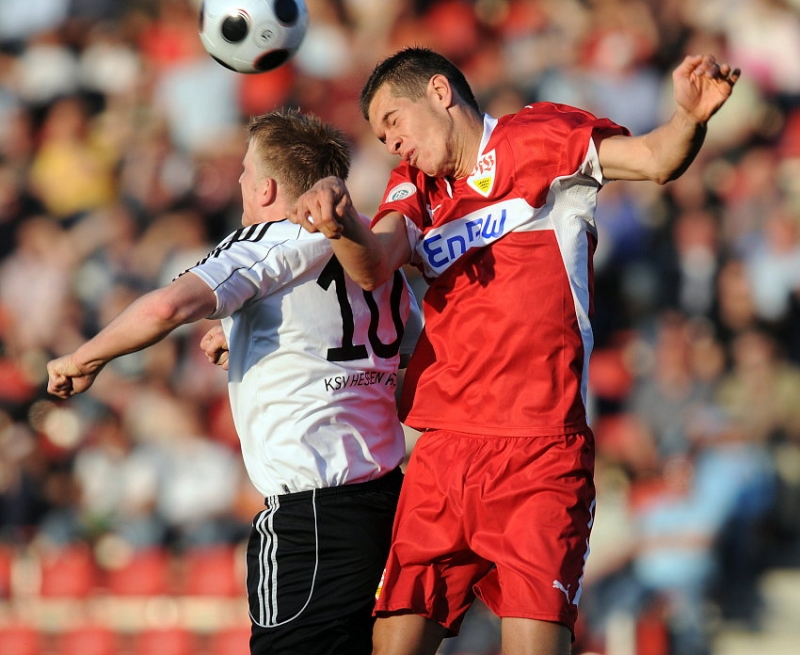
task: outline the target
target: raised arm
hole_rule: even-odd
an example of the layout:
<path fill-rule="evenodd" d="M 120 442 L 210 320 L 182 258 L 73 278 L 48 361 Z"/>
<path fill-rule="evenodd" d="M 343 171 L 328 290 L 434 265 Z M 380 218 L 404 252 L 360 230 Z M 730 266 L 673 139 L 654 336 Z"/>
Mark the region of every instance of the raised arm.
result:
<path fill-rule="evenodd" d="M 193 273 L 187 273 L 167 286 L 144 295 L 129 306 L 96 335 L 72 353 L 49 362 L 47 368 L 49 377 L 48 392 L 64 399 L 87 390 L 93 383 L 97 375 L 108 362 L 120 356 L 141 350 L 161 340 L 180 325 L 198 320 L 211 314 L 216 309 L 216 299 L 212 289 Z"/>
<path fill-rule="evenodd" d="M 691 164 L 701 147 L 705 138 L 707 122 L 729 97 L 740 73 L 739 69 L 733 69 L 727 64 L 719 64 L 712 55 L 688 55 L 673 73 L 674 93 L 676 108 L 670 120 L 645 135 L 633 137 L 616 136 L 605 139 L 599 144 L 598 151 L 604 177 L 614 180 L 648 180 L 663 184 L 680 176 Z"/>
<path fill-rule="evenodd" d="M 406 230 L 404 217 L 397 212 L 384 215 L 371 229 L 355 209 L 344 181 L 334 177 L 328 177 L 318 182 L 307 192 L 300 197 L 288 216 L 291 221 L 301 225 L 310 232 L 320 232 L 330 239 L 337 258 L 353 280 L 365 289 L 372 290 L 390 278 L 397 269 L 410 261 L 412 253 Z"/>

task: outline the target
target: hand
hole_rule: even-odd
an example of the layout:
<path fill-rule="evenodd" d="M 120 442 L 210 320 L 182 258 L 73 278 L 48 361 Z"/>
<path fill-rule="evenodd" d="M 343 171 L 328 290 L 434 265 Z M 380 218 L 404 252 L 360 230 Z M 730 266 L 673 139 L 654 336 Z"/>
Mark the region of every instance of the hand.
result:
<path fill-rule="evenodd" d="M 200 344 L 200 348 L 205 352 L 206 356 L 211 363 L 218 365 L 224 370 L 228 371 L 229 359 L 229 347 L 224 332 L 220 326 L 216 325 L 209 330 L 202 338 Z"/>
<path fill-rule="evenodd" d="M 48 393 L 65 399 L 87 390 L 93 383 L 101 368 L 99 368 L 91 372 L 82 368 L 75 362 L 74 354 L 70 354 L 51 361 L 46 365 L 49 377 L 47 389 Z"/>
<path fill-rule="evenodd" d="M 674 92 L 676 103 L 692 116 L 699 123 L 706 123 L 725 102 L 731 94 L 734 86 L 740 75 L 740 70 L 724 63 L 718 63 L 712 55 L 690 55 L 685 58 L 681 64 L 673 73 Z"/>
<path fill-rule="evenodd" d="M 308 191 L 300 196 L 288 217 L 290 221 L 300 225 L 310 232 L 320 232 L 330 239 L 337 239 L 342 236 L 343 226 L 340 220 L 352 209 L 352 201 L 343 180 L 336 177 L 328 177 L 319 181 Z"/>

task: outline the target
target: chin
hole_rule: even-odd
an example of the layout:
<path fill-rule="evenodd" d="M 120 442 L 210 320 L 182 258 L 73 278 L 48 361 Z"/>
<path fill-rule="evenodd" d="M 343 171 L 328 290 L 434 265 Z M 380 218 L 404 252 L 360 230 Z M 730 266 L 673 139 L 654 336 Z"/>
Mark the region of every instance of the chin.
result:
<path fill-rule="evenodd" d="M 442 178 L 447 177 L 451 174 L 447 171 L 442 169 L 429 170 L 425 170 L 421 169 L 423 173 L 429 177 L 436 178 Z"/>

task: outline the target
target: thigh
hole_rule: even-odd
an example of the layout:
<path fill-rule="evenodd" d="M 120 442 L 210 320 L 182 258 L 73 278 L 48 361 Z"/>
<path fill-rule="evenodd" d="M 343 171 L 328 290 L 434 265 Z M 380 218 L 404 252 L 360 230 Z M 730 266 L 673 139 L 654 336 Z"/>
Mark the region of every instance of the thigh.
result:
<path fill-rule="evenodd" d="M 377 617 L 390 617 L 413 613 L 444 626 L 450 634 L 456 634 L 464 615 L 474 600 L 473 583 L 483 577 L 492 564 L 471 550 L 463 532 L 464 512 L 472 510 L 463 506 L 462 492 L 465 473 L 471 458 L 469 452 L 475 442 L 460 440 L 457 436 L 445 431 L 425 432 L 417 442 L 408 465 L 396 518 L 391 549 L 376 606 Z"/>
<path fill-rule="evenodd" d="M 568 628 L 560 624 L 549 622 L 528 619 L 514 618 L 503 618 L 501 624 L 501 633 L 503 653 L 507 655 L 567 655 L 571 654 L 572 634 Z"/>
<path fill-rule="evenodd" d="M 446 629 L 438 623 L 416 614 L 400 614 L 376 619 L 374 633 L 374 648 L 373 655 L 434 655 L 437 651 L 446 634 Z"/>
<path fill-rule="evenodd" d="M 589 551 L 589 538 L 594 514 L 595 490 L 593 481 L 594 451 L 592 434 L 588 432 L 574 435 L 513 439 L 498 443 L 498 448 L 490 460 L 486 459 L 482 485 L 473 484 L 466 503 L 475 508 L 473 524 L 467 529 L 472 549 L 496 565 L 476 585 L 476 593 L 499 617 L 513 617 L 560 623 L 573 630 L 582 589 L 584 567 Z"/>
<path fill-rule="evenodd" d="M 399 476 L 395 488 L 375 488 L 369 483 L 270 499 L 270 506 L 259 514 L 254 521 L 248 551 L 248 597 L 253 628 L 251 650 L 254 655 L 301 653 L 312 655 L 368 655 L 371 651 L 374 598 L 388 551 L 393 517 L 399 491 Z"/>

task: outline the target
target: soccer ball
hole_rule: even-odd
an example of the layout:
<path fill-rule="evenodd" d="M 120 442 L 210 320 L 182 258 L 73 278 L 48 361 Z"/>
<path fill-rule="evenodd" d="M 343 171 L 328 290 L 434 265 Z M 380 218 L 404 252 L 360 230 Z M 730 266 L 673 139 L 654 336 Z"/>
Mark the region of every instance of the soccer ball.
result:
<path fill-rule="evenodd" d="M 199 34 L 202 44 L 211 57 L 227 68 L 237 72 L 250 74 L 266 72 L 282 65 L 295 53 L 301 44 L 308 27 L 308 13 L 304 0 L 204 0 L 200 10 Z"/>

